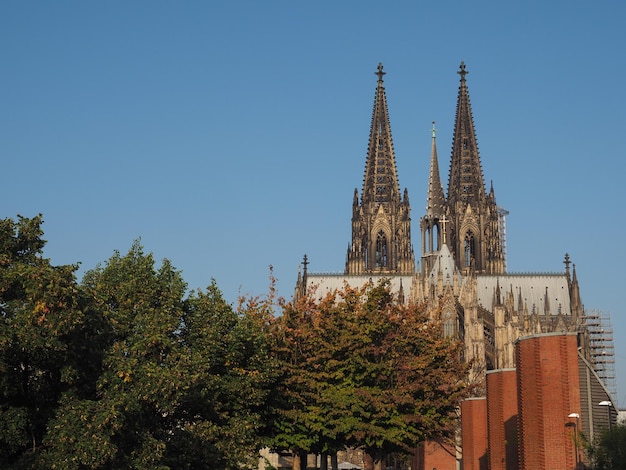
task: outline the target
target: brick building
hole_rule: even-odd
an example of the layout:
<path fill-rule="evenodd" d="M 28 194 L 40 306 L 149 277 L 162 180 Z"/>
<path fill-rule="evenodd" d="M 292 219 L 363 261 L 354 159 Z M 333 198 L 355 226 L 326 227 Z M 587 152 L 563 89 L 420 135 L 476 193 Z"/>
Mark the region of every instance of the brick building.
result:
<path fill-rule="evenodd" d="M 518 342 L 516 351 L 519 400 L 520 469 L 575 469 L 576 455 L 571 427 L 566 426 L 570 421 L 570 414 L 581 415 L 577 344 L 576 334 L 546 334 L 523 338 Z"/>
<path fill-rule="evenodd" d="M 518 446 L 517 425 L 518 405 L 517 374 L 515 369 L 490 370 L 486 375 L 487 411 L 488 420 L 489 464 L 489 470 L 504 470 L 518 468 Z"/>
<path fill-rule="evenodd" d="M 461 437 L 463 453 L 462 461 L 464 470 L 488 470 L 488 433 L 487 402 L 485 397 L 477 397 L 464 400 L 461 405 L 461 414 L 462 418 Z"/>

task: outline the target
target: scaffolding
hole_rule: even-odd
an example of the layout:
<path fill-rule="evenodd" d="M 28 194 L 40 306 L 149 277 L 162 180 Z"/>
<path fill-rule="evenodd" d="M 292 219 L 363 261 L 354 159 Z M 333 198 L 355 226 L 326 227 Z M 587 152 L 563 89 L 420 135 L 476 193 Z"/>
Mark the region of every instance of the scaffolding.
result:
<path fill-rule="evenodd" d="M 612 397 L 617 397 L 617 391 L 615 371 L 615 362 L 613 336 L 613 331 L 609 314 L 595 310 L 589 312 L 585 312 L 585 323 L 589 333 L 591 362 L 598 376 L 602 381 Z"/>

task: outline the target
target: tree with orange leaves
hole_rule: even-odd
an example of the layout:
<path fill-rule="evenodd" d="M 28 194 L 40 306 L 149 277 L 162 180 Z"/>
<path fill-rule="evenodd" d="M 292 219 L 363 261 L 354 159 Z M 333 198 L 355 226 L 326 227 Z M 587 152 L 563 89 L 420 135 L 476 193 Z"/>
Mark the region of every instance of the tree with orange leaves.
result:
<path fill-rule="evenodd" d="M 387 455 L 408 452 L 425 440 L 451 435 L 454 431 L 457 407 L 466 394 L 466 378 L 468 367 L 461 359 L 461 343 L 443 336 L 440 325 L 431 321 L 420 307 L 400 305 L 394 301 L 387 282 L 376 286 L 368 285 L 360 289 L 347 287 L 316 302 L 312 294 L 285 306 L 283 316 L 277 320 L 277 355 L 282 364 L 284 380 L 281 390 L 282 403 L 281 418 L 277 423 L 273 447 L 294 450 L 298 453 L 332 453 L 348 447 L 361 447 L 372 457 L 375 467 L 380 468 Z"/>

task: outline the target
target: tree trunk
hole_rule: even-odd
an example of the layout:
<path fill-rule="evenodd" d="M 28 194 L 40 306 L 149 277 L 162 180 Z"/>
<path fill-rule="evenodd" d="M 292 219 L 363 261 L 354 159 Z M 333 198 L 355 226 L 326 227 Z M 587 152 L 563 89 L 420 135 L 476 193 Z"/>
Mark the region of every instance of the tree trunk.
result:
<path fill-rule="evenodd" d="M 338 459 L 337 452 L 332 452 L 331 457 L 331 464 L 332 470 L 338 470 Z"/>
<path fill-rule="evenodd" d="M 320 459 L 320 470 L 328 470 L 328 454 L 326 453 L 322 453 Z"/>
<path fill-rule="evenodd" d="M 377 453 L 373 456 L 369 454 L 365 454 L 364 463 L 365 470 L 383 470 L 383 457 L 382 452 L 375 452 Z"/>
<path fill-rule="evenodd" d="M 369 454 L 365 454 L 364 457 L 364 470 L 373 470 L 374 468 L 374 461 L 372 457 Z"/>
<path fill-rule="evenodd" d="M 307 466 L 307 452 L 305 451 L 297 451 L 293 453 L 293 462 L 292 466 L 293 470 L 306 470 Z"/>

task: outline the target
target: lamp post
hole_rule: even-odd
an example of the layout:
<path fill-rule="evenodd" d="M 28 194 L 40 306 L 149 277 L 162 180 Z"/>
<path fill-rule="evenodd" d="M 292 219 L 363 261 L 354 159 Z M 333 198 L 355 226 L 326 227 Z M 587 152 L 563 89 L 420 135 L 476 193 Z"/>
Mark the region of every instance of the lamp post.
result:
<path fill-rule="evenodd" d="M 575 432 L 574 436 L 575 456 L 576 470 L 579 470 L 580 466 L 579 450 L 578 439 L 579 441 L 578 428 L 578 423 L 581 416 L 577 413 L 570 413 L 567 418 L 575 418 L 574 426 Z"/>
<path fill-rule="evenodd" d="M 611 422 L 611 412 L 610 408 L 612 407 L 612 402 L 607 400 L 603 400 L 605 401 L 602 401 L 597 405 L 606 407 L 607 411 L 608 431 L 609 429 L 610 432 L 612 423 Z"/>

